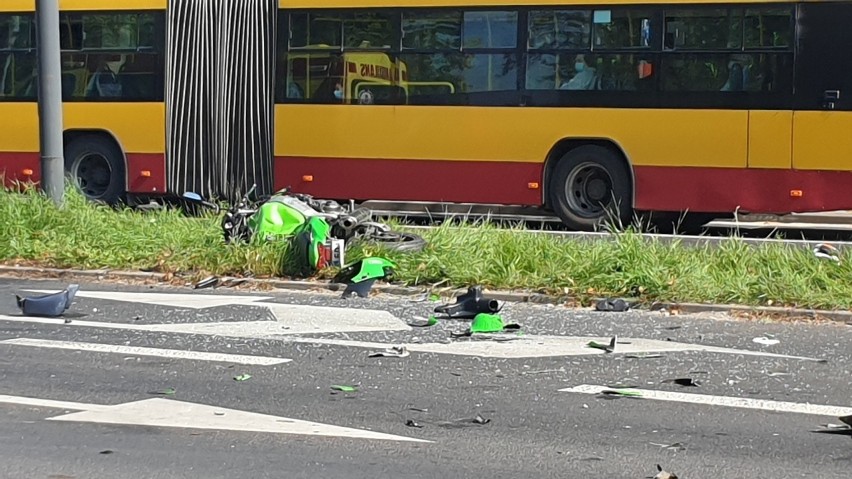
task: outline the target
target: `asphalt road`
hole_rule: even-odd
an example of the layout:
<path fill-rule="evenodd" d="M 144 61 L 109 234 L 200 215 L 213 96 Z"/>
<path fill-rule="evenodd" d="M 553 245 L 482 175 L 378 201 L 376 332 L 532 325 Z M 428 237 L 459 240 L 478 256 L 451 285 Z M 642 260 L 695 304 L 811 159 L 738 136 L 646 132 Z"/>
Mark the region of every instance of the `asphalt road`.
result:
<path fill-rule="evenodd" d="M 384 296 L 344 300 L 331 293 L 244 292 L 85 284 L 67 315 L 72 320 L 23 318 L 12 293 L 61 289 L 65 284 L 0 279 L 0 477 L 17 478 L 415 478 L 641 478 L 654 476 L 657 463 L 684 479 L 750 477 L 782 479 L 798 477 L 849 478 L 852 461 L 852 442 L 849 435 L 813 433 L 823 424 L 840 422 L 817 405 L 851 408 L 852 327 L 833 324 L 791 324 L 739 321 L 719 316 L 672 316 L 659 312 L 597 313 L 552 306 L 508 304 L 502 312 L 505 320 L 522 324 L 524 335 L 509 333 L 499 337 L 451 339 L 450 333 L 466 329 L 466 321 L 442 321 L 430 328 L 410 328 L 405 324 L 429 313 L 436 303 Z M 563 390 L 583 386 L 628 386 L 646 391 L 638 400 Z M 401 358 L 369 358 L 377 344 L 406 345 L 411 355 Z M 616 334 L 620 340 L 612 355 L 582 346 L 591 338 L 606 340 Z M 662 381 L 685 376 L 700 381 L 699 387 L 684 387 Z M 729 406 L 733 398 L 746 398 L 755 409 Z M 661 351 L 662 357 L 633 357 L 633 351 Z M 331 385 L 358 385 L 357 392 L 332 391 Z M 779 340 L 774 346 L 754 343 L 756 336 Z M 650 396 L 669 393 L 701 396 L 673 395 L 663 402 Z M 489 422 L 481 425 L 472 421 L 477 415 Z"/>

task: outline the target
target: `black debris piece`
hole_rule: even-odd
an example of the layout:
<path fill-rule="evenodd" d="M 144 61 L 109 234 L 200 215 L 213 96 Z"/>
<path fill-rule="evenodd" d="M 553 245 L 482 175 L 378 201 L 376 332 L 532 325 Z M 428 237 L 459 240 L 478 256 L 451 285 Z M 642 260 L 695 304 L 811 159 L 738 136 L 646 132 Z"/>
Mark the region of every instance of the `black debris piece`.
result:
<path fill-rule="evenodd" d="M 481 425 L 487 424 L 491 422 L 491 419 L 487 419 L 482 417 L 481 415 L 477 414 L 478 415 L 474 418 L 472 420 L 473 423 Z"/>
<path fill-rule="evenodd" d="M 367 298 L 373 286 L 376 281 L 375 279 L 369 279 L 364 281 L 356 283 L 348 283 L 343 293 L 343 298 L 347 298 L 354 294 L 361 298 Z"/>
<path fill-rule="evenodd" d="M 405 424 L 406 426 L 416 428 L 423 428 L 423 425 L 414 421 L 415 420 L 408 419 Z"/>
<path fill-rule="evenodd" d="M 198 282 L 193 285 L 193 289 L 199 289 L 214 288 L 219 285 L 220 281 L 218 277 L 214 276 L 210 276 Z"/>
<path fill-rule="evenodd" d="M 457 297 L 455 304 L 438 305 L 434 310 L 435 313 L 445 314 L 450 318 L 472 319 L 479 313 L 493 314 L 500 311 L 502 307 L 497 300 L 484 297 L 481 286 L 473 286 L 468 289 L 468 292 Z"/>
<path fill-rule="evenodd" d="M 667 379 L 660 382 L 663 383 L 672 383 L 684 387 L 699 387 L 701 384 L 701 382 L 692 378 L 677 378 L 673 379 Z"/>
<path fill-rule="evenodd" d="M 627 302 L 622 299 L 615 299 L 607 298 L 598 301 L 595 307 L 596 311 L 607 312 L 625 312 L 629 310 L 630 306 Z"/>

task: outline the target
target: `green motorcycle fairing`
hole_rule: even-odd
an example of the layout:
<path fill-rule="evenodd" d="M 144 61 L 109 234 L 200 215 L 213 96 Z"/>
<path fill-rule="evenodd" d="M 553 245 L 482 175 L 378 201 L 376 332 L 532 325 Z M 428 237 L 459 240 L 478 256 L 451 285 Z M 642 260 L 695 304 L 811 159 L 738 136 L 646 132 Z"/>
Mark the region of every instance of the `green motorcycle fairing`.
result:
<path fill-rule="evenodd" d="M 248 225 L 252 232 L 254 237 L 266 241 L 277 238 L 294 236 L 309 219 L 316 216 L 316 212 L 294 198 L 286 196 L 274 196 L 260 207 L 257 212 L 249 218 Z"/>

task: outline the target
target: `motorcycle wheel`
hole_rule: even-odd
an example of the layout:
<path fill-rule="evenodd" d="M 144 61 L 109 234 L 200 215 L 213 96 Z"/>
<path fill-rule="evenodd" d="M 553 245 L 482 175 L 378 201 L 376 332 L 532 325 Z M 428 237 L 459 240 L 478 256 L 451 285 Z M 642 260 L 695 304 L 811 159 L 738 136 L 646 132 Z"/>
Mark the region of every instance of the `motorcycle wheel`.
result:
<path fill-rule="evenodd" d="M 377 233 L 364 238 L 366 241 L 376 243 L 388 249 L 393 251 L 414 253 L 422 251 L 426 247 L 427 243 L 425 239 L 417 234 L 391 231 Z"/>

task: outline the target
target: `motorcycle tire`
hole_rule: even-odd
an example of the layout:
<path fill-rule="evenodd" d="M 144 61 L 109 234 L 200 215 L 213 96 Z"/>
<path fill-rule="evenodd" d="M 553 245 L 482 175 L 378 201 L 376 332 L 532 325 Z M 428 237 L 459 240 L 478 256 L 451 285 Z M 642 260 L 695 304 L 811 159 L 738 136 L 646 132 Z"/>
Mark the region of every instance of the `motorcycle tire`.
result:
<path fill-rule="evenodd" d="M 392 251 L 412 253 L 419 252 L 426 248 L 427 243 L 425 239 L 417 234 L 392 231 L 388 231 L 366 237 L 366 241 L 378 244 Z"/>

